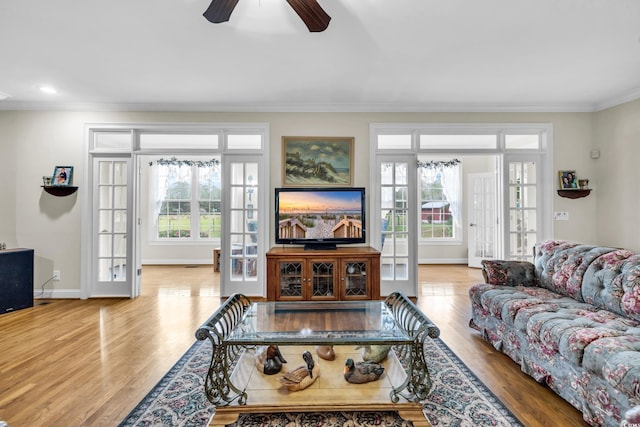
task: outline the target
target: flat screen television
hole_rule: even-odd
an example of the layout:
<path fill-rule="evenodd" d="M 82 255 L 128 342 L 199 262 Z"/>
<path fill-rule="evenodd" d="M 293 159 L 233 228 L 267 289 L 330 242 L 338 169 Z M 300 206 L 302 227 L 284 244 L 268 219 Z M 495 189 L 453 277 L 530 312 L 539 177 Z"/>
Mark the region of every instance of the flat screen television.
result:
<path fill-rule="evenodd" d="M 304 245 L 305 249 L 334 249 L 340 244 L 356 244 L 365 242 L 365 217 L 366 205 L 364 188 L 342 187 L 330 188 L 292 188 L 275 188 L 275 227 L 276 233 L 275 240 L 276 244 L 299 244 Z"/>

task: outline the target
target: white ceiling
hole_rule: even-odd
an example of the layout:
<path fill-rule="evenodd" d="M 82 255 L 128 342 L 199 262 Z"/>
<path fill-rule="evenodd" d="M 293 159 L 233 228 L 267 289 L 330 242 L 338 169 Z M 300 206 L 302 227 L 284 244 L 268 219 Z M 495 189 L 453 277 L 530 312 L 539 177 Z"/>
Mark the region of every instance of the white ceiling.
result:
<path fill-rule="evenodd" d="M 111 109 L 207 111 L 595 111 L 640 97 L 640 0 L 317 0 L 332 18 L 327 31 L 311 34 L 285 0 L 240 0 L 228 23 L 211 24 L 202 15 L 211 0 L 0 0 L 0 92 L 10 95 L 0 102 L 0 109 Z M 45 83 L 57 87 L 58 95 L 46 95 L 37 88 Z"/>

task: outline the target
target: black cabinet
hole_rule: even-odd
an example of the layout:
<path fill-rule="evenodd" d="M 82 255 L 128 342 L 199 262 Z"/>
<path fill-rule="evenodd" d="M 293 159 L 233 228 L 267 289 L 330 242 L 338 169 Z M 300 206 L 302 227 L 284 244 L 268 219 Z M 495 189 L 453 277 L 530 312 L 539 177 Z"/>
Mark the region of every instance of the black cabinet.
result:
<path fill-rule="evenodd" d="M 33 289 L 34 263 L 34 249 L 11 249 L 0 251 L 0 314 L 33 306 L 34 293 Z"/>

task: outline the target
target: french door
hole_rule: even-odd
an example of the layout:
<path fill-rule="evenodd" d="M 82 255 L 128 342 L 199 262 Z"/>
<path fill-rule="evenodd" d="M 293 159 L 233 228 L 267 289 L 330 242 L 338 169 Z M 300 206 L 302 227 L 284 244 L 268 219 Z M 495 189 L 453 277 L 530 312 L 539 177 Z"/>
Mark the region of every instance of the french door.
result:
<path fill-rule="evenodd" d="M 249 295 L 264 295 L 264 263 L 262 255 L 265 251 L 264 246 L 265 221 L 259 221 L 260 218 L 266 218 L 264 207 L 266 206 L 261 157 L 227 155 L 223 159 L 223 168 L 226 185 L 224 187 L 224 211 L 229 213 L 222 218 L 224 230 L 229 230 L 223 234 L 223 252 L 221 256 L 221 293 L 226 296 L 239 292 Z"/>
<path fill-rule="evenodd" d="M 544 204 L 542 196 L 541 163 L 532 156 L 519 158 L 515 157 L 506 160 L 506 167 L 507 171 L 505 187 L 507 195 L 506 212 L 507 225 L 506 258 L 513 260 L 533 261 L 533 245 L 546 234 L 540 230 L 544 225 L 540 219 Z"/>
<path fill-rule="evenodd" d="M 414 158 L 398 157 L 396 159 L 388 158 L 377 164 L 378 173 L 377 192 L 376 198 L 379 202 L 379 210 L 373 221 L 379 221 L 381 257 L 381 288 L 386 294 L 394 290 L 399 290 L 414 296 L 416 292 L 415 280 L 417 273 L 416 251 L 417 234 L 413 225 L 417 221 L 416 180 L 416 164 Z M 378 223 L 371 228 L 377 229 Z"/>
<path fill-rule="evenodd" d="M 165 153 L 200 156 L 207 154 L 221 157 L 222 181 L 223 188 L 220 202 L 222 220 L 220 254 L 222 259 L 220 283 L 223 296 L 239 291 L 249 295 L 264 295 L 264 263 L 262 259 L 268 239 L 268 201 L 266 191 L 269 187 L 269 175 L 263 164 L 269 153 L 269 126 L 265 123 L 207 123 L 201 124 L 187 123 L 183 124 L 143 124 L 135 125 L 101 124 L 87 125 L 86 168 L 92 182 L 87 185 L 82 228 L 82 279 L 81 298 L 98 297 L 135 297 L 140 293 L 141 231 L 143 222 L 141 204 L 141 160 L 143 156 Z M 210 243 L 212 251 L 218 242 L 202 242 L 202 248 Z M 181 249 L 179 244 L 174 244 L 176 252 Z"/>
<path fill-rule="evenodd" d="M 480 268 L 482 259 L 492 259 L 497 256 L 498 232 L 498 218 L 497 204 L 496 173 L 469 173 L 468 178 L 468 214 L 468 267 Z"/>
<path fill-rule="evenodd" d="M 132 162 L 130 157 L 98 157 L 93 159 L 93 177 L 92 242 L 91 246 L 94 278 L 88 297 L 132 297 L 134 275 L 132 251 L 133 243 L 130 237 L 133 229 L 130 219 L 133 198 L 130 184 L 128 185 L 132 170 Z"/>

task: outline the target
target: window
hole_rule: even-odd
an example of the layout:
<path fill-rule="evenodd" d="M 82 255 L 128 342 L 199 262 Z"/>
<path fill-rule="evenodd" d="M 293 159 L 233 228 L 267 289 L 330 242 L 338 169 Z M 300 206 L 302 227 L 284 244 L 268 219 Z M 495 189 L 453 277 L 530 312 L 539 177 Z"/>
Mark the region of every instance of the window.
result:
<path fill-rule="evenodd" d="M 459 240 L 459 228 L 462 206 L 461 200 L 460 169 L 458 159 L 446 160 L 435 160 L 431 158 L 419 157 L 418 164 L 419 211 L 420 239 L 439 240 Z"/>
<path fill-rule="evenodd" d="M 497 147 L 498 139 L 496 134 L 477 135 L 467 134 L 422 134 L 418 137 L 420 142 L 419 147 L 421 150 L 434 149 L 457 150 L 462 149 L 494 149 Z"/>
<path fill-rule="evenodd" d="M 151 177 L 150 181 L 151 191 L 154 195 L 151 221 L 153 232 L 152 239 L 158 241 L 192 241 L 219 239 L 221 234 L 221 188 L 219 158 L 207 160 L 199 159 L 179 160 L 174 158 L 168 161 L 162 159 L 151 163 Z"/>

